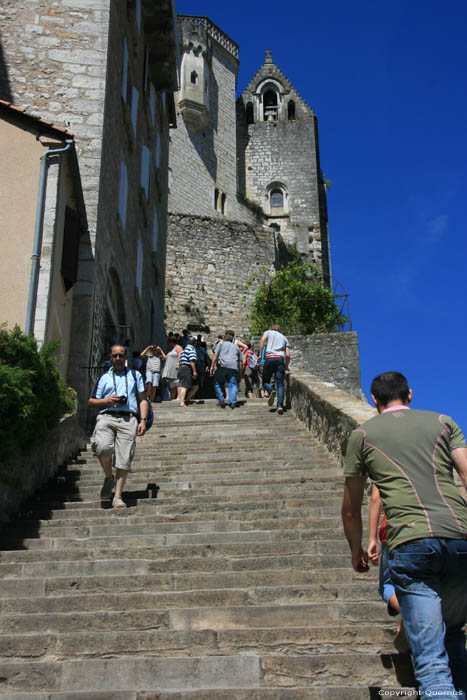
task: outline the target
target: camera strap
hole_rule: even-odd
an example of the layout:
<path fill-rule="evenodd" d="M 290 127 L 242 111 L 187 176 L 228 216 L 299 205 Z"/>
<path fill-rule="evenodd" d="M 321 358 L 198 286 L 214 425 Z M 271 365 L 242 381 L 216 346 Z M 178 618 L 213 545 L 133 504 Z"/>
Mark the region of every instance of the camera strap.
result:
<path fill-rule="evenodd" d="M 128 372 L 127 368 L 125 368 L 125 377 L 126 391 L 127 403 L 128 401 L 129 395 L 128 384 L 128 380 L 127 376 Z M 115 374 L 112 368 L 112 375 L 115 393 L 116 394 L 118 395 L 117 387 L 116 385 Z"/>

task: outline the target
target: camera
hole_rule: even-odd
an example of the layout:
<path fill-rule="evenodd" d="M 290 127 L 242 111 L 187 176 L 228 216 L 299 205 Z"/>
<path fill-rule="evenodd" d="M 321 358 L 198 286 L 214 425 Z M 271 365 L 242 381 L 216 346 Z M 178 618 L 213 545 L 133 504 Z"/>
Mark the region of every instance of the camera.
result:
<path fill-rule="evenodd" d="M 118 403 L 121 405 L 123 405 L 127 403 L 127 396 L 125 395 L 123 395 L 118 397 L 119 399 Z"/>

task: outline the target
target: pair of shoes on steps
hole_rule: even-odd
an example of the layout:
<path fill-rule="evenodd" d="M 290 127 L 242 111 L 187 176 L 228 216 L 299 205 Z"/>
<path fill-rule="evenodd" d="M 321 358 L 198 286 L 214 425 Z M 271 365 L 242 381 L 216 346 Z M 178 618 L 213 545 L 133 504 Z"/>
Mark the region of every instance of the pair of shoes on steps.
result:
<path fill-rule="evenodd" d="M 268 406 L 273 406 L 276 395 L 276 391 L 274 390 L 269 394 L 268 401 Z"/>
<path fill-rule="evenodd" d="M 100 497 L 101 501 L 110 501 L 112 497 L 112 493 L 114 485 L 114 480 L 113 476 L 109 477 L 105 477 L 103 485 L 100 493 Z"/>
<path fill-rule="evenodd" d="M 217 406 L 221 408 L 225 408 L 225 404 L 226 405 L 224 400 L 220 401 L 218 401 Z"/>
<path fill-rule="evenodd" d="M 115 497 L 112 502 L 112 506 L 114 509 L 119 508 L 125 508 L 126 506 L 125 502 L 120 498 L 117 498 Z"/>

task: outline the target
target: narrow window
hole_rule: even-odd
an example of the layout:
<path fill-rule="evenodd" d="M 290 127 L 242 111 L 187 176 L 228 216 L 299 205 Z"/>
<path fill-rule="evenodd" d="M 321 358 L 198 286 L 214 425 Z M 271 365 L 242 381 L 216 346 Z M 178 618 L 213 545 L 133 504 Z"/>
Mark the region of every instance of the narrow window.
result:
<path fill-rule="evenodd" d="M 253 106 L 252 102 L 248 102 L 246 106 L 246 118 L 247 124 L 254 124 L 254 115 Z"/>
<path fill-rule="evenodd" d="M 222 192 L 221 199 L 221 212 L 224 216 L 225 212 L 225 209 L 226 195 L 223 193 Z"/>
<path fill-rule="evenodd" d="M 125 164 L 122 160 L 121 162 L 119 191 L 118 212 L 120 216 L 123 231 L 125 231 L 126 221 L 127 197 L 127 169 Z"/>
<path fill-rule="evenodd" d="M 168 192 L 170 193 L 171 191 L 173 179 L 172 170 L 173 169 L 169 167 L 168 170 Z"/>
<path fill-rule="evenodd" d="M 144 145 L 142 146 L 141 163 L 141 186 L 145 191 L 147 202 L 150 198 L 150 179 L 151 157 L 151 153 L 149 148 Z"/>
<path fill-rule="evenodd" d="M 296 120 L 295 104 L 293 100 L 288 101 L 288 120 Z"/>
<path fill-rule="evenodd" d="M 147 94 L 148 89 L 149 75 L 149 51 L 148 46 L 145 46 L 144 55 L 144 60 L 143 83 L 143 90 L 144 94 Z"/>
<path fill-rule="evenodd" d="M 153 235 L 152 248 L 153 252 L 157 252 L 158 238 L 158 231 L 159 225 L 158 216 L 158 212 L 156 208 L 154 208 L 153 221 Z"/>
<path fill-rule="evenodd" d="M 143 264 L 143 247 L 141 237 L 140 235 L 138 239 L 137 254 L 137 258 L 136 281 L 136 285 L 140 295 L 142 298 L 142 280 L 143 274 L 142 276 Z"/>
<path fill-rule="evenodd" d="M 61 265 L 61 273 L 66 291 L 68 291 L 77 282 L 79 254 L 79 245 L 81 228 L 78 213 L 66 205 L 65 212 L 62 258 Z"/>
<path fill-rule="evenodd" d="M 271 208 L 278 209 L 282 209 L 283 207 L 283 193 L 280 189 L 276 189 L 271 192 L 270 198 L 270 202 Z"/>
<path fill-rule="evenodd" d="M 136 136 L 137 124 L 138 105 L 139 99 L 139 93 L 136 87 L 132 86 L 131 95 L 131 119 L 133 127 L 133 131 Z"/>
<path fill-rule="evenodd" d="M 218 208 L 219 192 L 219 191 L 216 187 L 214 193 L 214 208 L 217 212 Z"/>
<path fill-rule="evenodd" d="M 127 102 L 128 77 L 128 49 L 126 40 L 124 37 L 123 46 L 123 56 L 122 79 L 122 84 L 121 91 L 122 97 L 125 103 Z"/>
<path fill-rule="evenodd" d="M 198 75 L 196 71 L 192 71 L 191 74 L 191 83 L 196 85 L 197 83 Z"/>
<path fill-rule="evenodd" d="M 161 139 L 159 130 L 157 130 L 156 139 L 156 147 L 155 162 L 155 166 L 157 170 L 160 166 L 161 144 Z"/>
<path fill-rule="evenodd" d="M 141 19 L 142 15 L 141 6 L 141 0 L 136 0 L 136 20 L 138 32 L 140 32 L 141 28 Z"/>
<path fill-rule="evenodd" d="M 156 125 L 156 92 L 153 83 L 150 84 L 149 98 L 149 102 L 152 121 L 153 127 L 157 126 Z"/>

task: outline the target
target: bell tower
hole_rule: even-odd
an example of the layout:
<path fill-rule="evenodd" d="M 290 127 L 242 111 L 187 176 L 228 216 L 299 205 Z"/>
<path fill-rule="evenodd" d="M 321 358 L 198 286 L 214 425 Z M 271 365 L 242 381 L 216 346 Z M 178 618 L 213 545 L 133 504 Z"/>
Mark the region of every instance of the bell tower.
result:
<path fill-rule="evenodd" d="M 237 102 L 237 135 L 238 177 L 240 193 L 248 199 L 260 205 L 266 216 L 266 223 L 288 243 L 295 243 L 299 252 L 319 269 L 325 281 L 329 283 L 331 273 L 326 198 L 326 183 L 320 170 L 317 117 L 273 60 L 271 51 L 266 51 L 265 60 Z"/>

